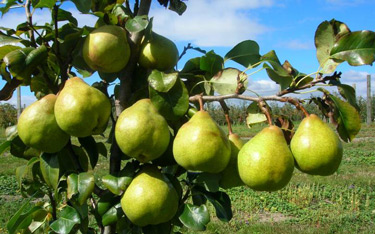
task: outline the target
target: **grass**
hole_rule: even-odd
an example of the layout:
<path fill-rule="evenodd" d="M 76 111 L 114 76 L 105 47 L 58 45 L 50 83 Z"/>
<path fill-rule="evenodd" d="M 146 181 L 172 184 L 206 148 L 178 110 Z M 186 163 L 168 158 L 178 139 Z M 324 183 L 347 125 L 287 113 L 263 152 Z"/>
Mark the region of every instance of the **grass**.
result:
<path fill-rule="evenodd" d="M 227 191 L 232 200 L 233 218 L 229 223 L 220 222 L 215 216 L 213 207 L 208 205 L 211 212 L 211 222 L 203 233 L 329 233 L 373 233 L 375 229 L 375 156 L 374 150 L 375 138 L 375 125 L 364 126 L 354 142 L 344 144 L 344 156 L 343 161 L 337 173 L 329 177 L 313 176 L 303 174 L 296 170 L 292 179 L 288 186 L 282 190 L 273 193 L 263 192 L 256 192 L 246 187 L 233 188 Z M 6 153 L 0 157 L 0 233 L 5 233 L 5 226 L 8 219 L 21 205 L 24 200 L 18 193 L 18 186 L 14 174 L 15 168 L 23 164 L 24 160 L 13 157 Z M 243 137 L 251 137 L 267 125 L 257 126 L 251 129 L 237 125 L 233 126 L 234 131 Z M 95 170 L 97 178 L 108 172 L 108 159 L 100 157 L 99 164 Z M 0 130 L 0 144 L 4 137 L 4 131 Z M 104 137 L 97 136 L 96 141 L 105 141 Z M 184 229 L 183 232 L 195 233 Z"/>

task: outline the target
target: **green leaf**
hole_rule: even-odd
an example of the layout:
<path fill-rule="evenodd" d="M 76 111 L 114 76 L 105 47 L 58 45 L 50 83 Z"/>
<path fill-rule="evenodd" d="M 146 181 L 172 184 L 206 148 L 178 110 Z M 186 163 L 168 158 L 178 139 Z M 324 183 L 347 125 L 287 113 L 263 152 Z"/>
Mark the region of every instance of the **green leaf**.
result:
<path fill-rule="evenodd" d="M 264 62 L 268 62 L 273 66 L 282 66 L 280 61 L 274 50 L 272 50 L 262 56 L 260 59 L 260 61 Z"/>
<path fill-rule="evenodd" d="M 338 126 L 337 125 L 337 130 L 341 139 L 346 142 L 349 142 L 353 140 L 360 130 L 361 127 L 361 123 L 360 116 L 357 110 L 351 105 L 349 103 L 345 102 L 338 98 L 333 95 L 329 95 L 330 99 L 331 98 L 335 105 L 335 117 L 337 118 Z"/>
<path fill-rule="evenodd" d="M 260 61 L 259 46 L 255 41 L 250 40 L 246 40 L 241 42 L 234 47 L 225 55 L 224 60 L 224 61 L 231 60 L 232 60 L 242 65 L 247 68 L 248 67 L 253 65 L 259 62 Z"/>
<path fill-rule="evenodd" d="M 8 148 L 10 147 L 11 143 L 11 141 L 6 141 L 0 144 L 0 155 Z"/>
<path fill-rule="evenodd" d="M 9 234 L 13 234 L 22 229 L 28 228 L 26 227 L 30 225 L 30 224 L 32 220 L 32 214 L 42 208 L 38 206 L 34 206 L 33 208 L 29 209 L 28 208 L 33 197 L 30 197 L 21 207 L 10 219 L 7 224 L 7 229 Z"/>
<path fill-rule="evenodd" d="M 18 136 L 18 134 L 17 125 L 12 125 L 14 126 L 10 126 L 5 129 L 5 134 L 6 138 L 8 141 L 12 141 L 14 138 Z"/>
<path fill-rule="evenodd" d="M 357 103 L 356 99 L 356 95 L 355 90 L 352 86 L 344 84 L 337 84 L 337 87 L 339 92 L 341 96 L 345 99 L 353 106 L 358 110 L 356 111 L 360 111 L 360 108 Z"/>
<path fill-rule="evenodd" d="M 9 69 L 10 73 L 15 77 L 19 78 L 20 79 L 28 79 L 30 78 L 30 74 L 26 71 L 26 59 L 29 54 L 32 51 L 36 49 L 31 47 L 25 47 L 27 48 L 23 48 L 16 50 L 15 50 L 5 55 L 3 59 L 4 62 Z"/>
<path fill-rule="evenodd" d="M 85 151 L 84 151 L 82 147 L 79 147 L 75 145 L 72 145 L 74 153 L 74 157 L 77 157 L 80 165 L 83 171 L 87 172 L 89 169 L 89 158 Z"/>
<path fill-rule="evenodd" d="M 126 7 L 121 4 L 116 4 L 112 10 L 112 14 L 116 16 L 119 20 L 121 22 L 127 19 L 131 13 Z"/>
<path fill-rule="evenodd" d="M 135 169 L 133 163 L 129 163 L 119 172 L 118 176 L 111 175 L 109 174 L 105 176 L 102 177 L 102 181 L 104 186 L 114 194 L 117 195 L 121 195 L 127 188 L 130 184 L 134 177 L 134 175 Z"/>
<path fill-rule="evenodd" d="M 147 28 L 149 21 L 148 22 L 148 17 L 147 15 L 143 15 L 141 16 L 135 16 L 134 18 L 127 20 L 126 24 L 125 25 L 126 30 L 132 33 L 140 32 L 141 31 Z"/>
<path fill-rule="evenodd" d="M 13 5 L 17 5 L 17 3 L 18 5 L 17 0 L 4 0 L 0 3 L 5 5 L 4 7 L 0 7 L 0 11 L 2 14 L 3 15 L 9 11 L 9 10 Z"/>
<path fill-rule="evenodd" d="M 99 154 L 105 157 L 107 157 L 108 151 L 107 153 L 107 149 L 104 143 L 102 142 L 98 142 L 97 145 L 97 149 Z"/>
<path fill-rule="evenodd" d="M 40 166 L 43 177 L 45 182 L 51 187 L 55 190 L 56 190 L 58 185 L 59 179 L 59 171 L 60 173 L 58 156 L 57 154 L 53 154 L 43 153 L 40 158 Z"/>
<path fill-rule="evenodd" d="M 168 120 L 175 120 L 184 115 L 188 109 L 189 105 L 189 97 L 188 92 L 182 80 L 178 79 L 173 87 L 166 93 L 159 92 L 154 89 L 149 85 L 149 95 L 151 100 L 153 104 L 158 110 L 161 115 Z"/>
<path fill-rule="evenodd" d="M 72 0 L 72 1 L 76 6 L 78 10 L 82 13 L 86 14 L 90 12 L 91 4 L 91 0 Z"/>
<path fill-rule="evenodd" d="M 155 70 L 154 69 L 148 77 L 148 81 L 150 86 L 154 89 L 159 92 L 163 92 L 165 93 L 169 91 L 175 84 L 177 79 L 178 79 L 178 74 L 177 72 L 169 73 L 165 73 L 161 71 Z"/>
<path fill-rule="evenodd" d="M 245 91 L 248 85 L 248 78 L 246 73 L 242 73 L 241 71 L 235 68 L 227 68 L 218 72 L 210 81 L 213 85 L 213 87 L 215 91 L 222 95 L 232 94 L 236 93 L 241 94 Z"/>
<path fill-rule="evenodd" d="M 90 159 L 90 163 L 93 170 L 94 169 L 98 161 L 99 155 L 97 146 L 95 141 L 93 137 L 91 136 L 87 136 L 89 137 L 79 138 L 78 139 L 81 145 L 86 151 Z"/>
<path fill-rule="evenodd" d="M 102 216 L 112 207 L 119 202 L 120 202 L 121 197 L 119 196 L 115 196 L 114 194 L 107 191 L 99 199 L 97 205 L 97 210 L 99 215 Z"/>
<path fill-rule="evenodd" d="M 204 186 L 208 191 L 213 192 L 217 192 L 219 189 L 219 182 L 221 178 L 218 174 L 215 174 L 204 172 L 198 175 L 196 179 L 196 183 L 201 184 L 201 186 Z"/>
<path fill-rule="evenodd" d="M 220 220 L 225 222 L 229 222 L 233 216 L 231 206 L 231 202 L 230 198 L 226 193 L 221 191 L 215 192 L 209 192 L 200 187 L 195 188 L 200 191 L 213 205 L 214 206 L 216 211 L 216 215 Z"/>
<path fill-rule="evenodd" d="M 202 231 L 206 230 L 206 226 L 210 221 L 210 215 L 208 210 L 206 206 L 205 205 L 197 206 L 190 204 L 185 204 L 184 207 L 182 214 L 179 217 L 179 219 L 186 227 L 195 231 Z"/>
<path fill-rule="evenodd" d="M 47 8 L 52 9 L 56 2 L 56 0 L 39 0 L 37 4 L 33 7 L 36 8 Z"/>
<path fill-rule="evenodd" d="M 64 10 L 60 8 L 59 7 L 57 17 L 57 21 L 66 21 L 66 20 L 73 24 L 77 26 L 78 24 L 77 19 L 73 17 L 72 13 L 68 11 Z M 49 1 L 52 2 L 56 0 L 47 0 L 45 1 Z"/>
<path fill-rule="evenodd" d="M 58 219 L 51 224 L 50 227 L 54 232 L 63 234 L 67 233 L 71 233 L 70 232 L 76 224 L 80 224 L 81 222 L 79 214 L 73 207 L 69 206 L 65 206 L 63 210 L 60 213 Z"/>
<path fill-rule="evenodd" d="M 95 184 L 95 180 L 93 175 L 94 174 L 85 172 L 77 175 L 78 174 L 73 173 L 68 176 L 67 181 L 68 186 L 67 191 L 67 195 L 68 199 L 72 199 L 74 195 L 75 196 L 77 197 L 77 202 L 81 205 L 85 204 L 87 199 L 89 198 L 93 191 Z"/>
<path fill-rule="evenodd" d="M 339 38 L 344 35 L 350 32 L 349 28 L 343 23 L 334 19 L 330 21 L 325 21 L 320 24 L 317 29 L 315 33 L 315 44 L 317 51 L 317 58 L 321 67 L 322 68 L 320 72 L 325 73 L 332 73 L 341 62 L 336 60 L 333 60 L 330 56 L 331 51 L 334 45 Z"/>
<path fill-rule="evenodd" d="M 4 56 L 9 53 L 13 51 L 22 48 L 18 46 L 8 45 L 4 45 L 6 46 L 1 46 L 0 49 L 0 60 L 3 59 Z"/>
<path fill-rule="evenodd" d="M 224 61 L 222 57 L 216 54 L 212 51 L 207 52 L 204 56 L 200 57 L 200 70 L 208 72 L 210 77 L 211 77 L 221 70 L 223 69 L 223 65 Z"/>
<path fill-rule="evenodd" d="M 171 221 L 167 222 L 155 225 L 148 225 L 142 228 L 142 230 L 144 234 L 169 234 L 173 233 L 171 232 L 173 227 Z"/>
<path fill-rule="evenodd" d="M 40 155 L 40 151 L 33 148 L 31 148 L 25 145 L 19 137 L 20 136 L 16 136 L 11 142 L 10 149 L 10 153 L 14 156 L 20 158 L 29 159 L 33 157 L 37 157 Z"/>
<path fill-rule="evenodd" d="M 330 53 L 330 57 L 336 59 L 340 61 L 347 61 L 351 66 L 372 65 L 375 59 L 375 33 L 371 31 L 355 31 L 357 32 L 348 33 L 342 36 L 334 45 Z"/>
<path fill-rule="evenodd" d="M 102 217 L 102 222 L 103 226 L 106 226 L 111 225 L 117 222 L 118 219 L 124 214 L 122 209 L 121 207 L 121 203 L 117 203 L 117 204 L 111 207 Z"/>
<path fill-rule="evenodd" d="M 262 123 L 267 121 L 265 114 L 263 114 L 258 105 L 257 102 L 252 102 L 249 106 L 246 111 L 247 113 L 246 121 L 246 125 L 250 128 L 254 125 L 257 124 Z"/>

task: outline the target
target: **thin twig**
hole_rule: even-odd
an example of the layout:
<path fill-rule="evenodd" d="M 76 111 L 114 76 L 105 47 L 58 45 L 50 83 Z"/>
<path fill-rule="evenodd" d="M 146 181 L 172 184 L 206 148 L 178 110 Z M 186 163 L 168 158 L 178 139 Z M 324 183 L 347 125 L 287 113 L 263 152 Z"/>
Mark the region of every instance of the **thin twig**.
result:
<path fill-rule="evenodd" d="M 25 11 L 27 19 L 27 23 L 32 26 L 33 24 L 32 17 L 32 13 L 30 12 L 31 8 L 31 2 L 30 0 L 26 0 L 25 7 Z M 28 31 L 31 42 L 33 47 L 37 47 L 33 31 L 31 28 L 29 31 Z"/>
<path fill-rule="evenodd" d="M 270 112 L 267 106 L 267 105 L 264 100 L 260 99 L 258 102 L 258 105 L 262 112 L 266 115 L 267 121 L 270 127 L 271 126 L 273 125 L 272 118 L 270 114 Z"/>
<path fill-rule="evenodd" d="M 221 100 L 219 101 L 222 108 L 223 109 L 227 124 L 228 130 L 229 135 L 233 134 L 231 123 L 231 121 L 229 115 L 229 110 L 230 110 L 226 104 L 224 100 Z"/>

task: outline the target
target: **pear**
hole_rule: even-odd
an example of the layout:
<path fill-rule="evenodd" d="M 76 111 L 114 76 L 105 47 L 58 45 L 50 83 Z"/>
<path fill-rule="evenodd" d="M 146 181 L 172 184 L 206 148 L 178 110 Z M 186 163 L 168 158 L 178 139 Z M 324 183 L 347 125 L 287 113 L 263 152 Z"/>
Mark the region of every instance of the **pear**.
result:
<path fill-rule="evenodd" d="M 286 186 L 290 180 L 292 176 L 294 168 L 294 160 L 291 152 L 284 137 L 282 130 L 276 126 L 270 126 L 265 128 L 243 146 L 238 155 L 238 169 L 241 180 L 252 189 L 260 191 L 273 191 L 278 190 Z"/>
<path fill-rule="evenodd" d="M 59 151 L 67 144 L 70 136 L 61 130 L 56 121 L 54 111 L 54 107 L 56 100 L 56 95 L 52 94 L 49 94 L 27 107 L 22 113 L 19 118 L 17 128 L 19 136 L 24 144 L 28 146 L 39 150 L 48 153 L 54 153 Z"/>
<path fill-rule="evenodd" d="M 115 138 L 122 152 L 131 157 L 135 158 L 139 161 L 145 163 L 160 157 L 167 149 L 170 139 L 170 134 L 168 125 L 165 119 L 158 112 L 149 99 L 141 99 L 121 113 L 117 121 L 115 129 Z"/>
<path fill-rule="evenodd" d="M 165 175 L 160 172 L 156 166 L 146 165 L 133 180 L 125 192 L 121 200 L 121 206 L 125 214 L 131 222 L 139 226 L 154 225 L 166 222 L 172 219 L 177 211 L 179 203 L 179 197 L 174 187 Z"/>
<path fill-rule="evenodd" d="M 325 176 L 333 174 L 338 168 L 342 159 L 343 153 L 343 148 L 340 140 L 333 130 L 317 116 L 314 113 L 303 119 L 293 137 L 290 146 L 296 163 L 296 167 L 301 171 L 308 174 Z"/>
<path fill-rule="evenodd" d="M 139 60 L 139 64 L 143 67 L 151 69 L 156 69 L 162 71 L 171 70 L 177 63 L 179 56 L 178 50 L 175 44 L 170 40 L 160 35 L 153 32 L 152 37 L 149 41 L 143 42 L 141 49 Z"/>
<path fill-rule="evenodd" d="M 242 139 L 236 134 L 232 133 L 230 133 L 228 137 L 229 140 L 231 145 L 231 155 L 230 160 L 227 167 L 221 173 L 221 178 L 219 182 L 220 187 L 227 189 L 234 187 L 240 186 L 244 184 L 239 176 L 238 169 L 237 160 L 238 162 L 238 154 L 241 148 L 243 147 L 244 143 Z"/>
<path fill-rule="evenodd" d="M 176 162 L 185 169 L 193 171 L 200 171 L 212 173 L 217 173 L 223 171 L 229 163 L 231 151 L 230 144 L 228 139 L 223 131 L 210 116 L 208 112 L 201 110 L 194 114 L 194 116 L 186 123 L 181 127 L 176 135 L 173 145 L 173 152 Z"/>
<path fill-rule="evenodd" d="M 129 60 L 130 56 L 130 47 L 127 41 L 126 31 L 122 28 L 118 26 L 112 25 L 105 25 L 96 29 L 89 34 L 86 38 L 83 46 L 83 50 L 82 54 L 85 61 L 90 68 L 96 71 L 107 73 L 113 73 L 121 71 L 127 64 Z"/>
<path fill-rule="evenodd" d="M 75 77 L 66 81 L 65 86 L 59 94 L 55 104 L 55 112 L 56 120 L 61 129 L 70 135 L 78 137 L 85 137 L 103 133 L 106 128 L 111 112 L 111 104 L 109 99 L 99 90 L 88 85 L 82 79 Z"/>

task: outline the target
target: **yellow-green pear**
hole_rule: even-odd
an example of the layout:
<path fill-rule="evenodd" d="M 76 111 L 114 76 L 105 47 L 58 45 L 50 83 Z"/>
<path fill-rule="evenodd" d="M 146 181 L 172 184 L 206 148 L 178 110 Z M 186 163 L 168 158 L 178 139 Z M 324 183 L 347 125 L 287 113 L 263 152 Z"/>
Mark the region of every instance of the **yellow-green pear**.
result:
<path fill-rule="evenodd" d="M 258 191 L 273 191 L 281 189 L 287 185 L 292 176 L 294 168 L 294 160 L 291 152 L 284 137 L 282 130 L 276 126 L 270 126 L 265 128 L 243 146 L 238 155 L 238 168 L 240 177 L 243 182 L 251 188 Z"/>
<path fill-rule="evenodd" d="M 121 113 L 116 123 L 115 132 L 115 138 L 122 152 L 131 157 L 135 158 L 139 161 L 144 163 L 155 159 L 161 156 L 167 149 L 170 138 L 170 134 L 167 122 L 158 112 L 149 99 L 141 99 Z"/>
<path fill-rule="evenodd" d="M 313 175 L 320 175 L 325 176 L 333 174 L 338 168 L 342 159 L 343 153 L 343 148 L 341 142 L 335 132 L 314 113 L 303 119 L 293 137 L 290 146 L 296 163 L 296 167 L 303 172 Z"/>
<path fill-rule="evenodd" d="M 56 100 L 56 95 L 52 94 L 49 94 L 27 107 L 22 113 L 19 118 L 17 128 L 19 137 L 20 137 L 24 144 L 33 148 L 49 153 L 54 153 L 59 151 L 67 144 L 69 139 L 69 135 L 62 130 L 61 130 L 56 121 L 54 111 L 54 107 Z"/>
<path fill-rule="evenodd" d="M 88 66 L 92 69 L 100 72 L 109 73 L 113 73 L 118 72 L 124 68 L 127 64 L 129 60 L 130 56 L 130 48 L 127 39 L 126 31 L 122 28 L 118 26 L 112 25 L 105 25 L 96 29 L 89 34 L 86 38 L 83 47 L 83 57 Z"/>
<path fill-rule="evenodd" d="M 223 131 L 210 116 L 208 112 L 201 110 L 194 114 L 194 116 L 178 130 L 173 145 L 173 152 L 176 162 L 185 169 L 193 171 L 199 171 L 213 173 L 217 173 L 223 171 L 229 163 L 231 151 L 229 140 Z"/>
<path fill-rule="evenodd" d="M 231 145 L 231 155 L 230 160 L 227 167 L 221 173 L 221 178 L 219 182 L 220 187 L 227 189 L 234 187 L 240 186 L 244 184 L 239 176 L 238 169 L 238 154 L 241 148 L 243 147 L 244 143 L 242 139 L 236 134 L 234 133 L 230 133 L 228 137 L 229 140 Z"/>
<path fill-rule="evenodd" d="M 143 67 L 151 69 L 156 69 L 162 71 L 170 70 L 177 64 L 179 56 L 178 50 L 175 44 L 170 40 L 156 33 L 152 33 L 152 37 L 148 41 L 143 43 L 140 54 L 139 60 L 139 64 Z"/>
<path fill-rule="evenodd" d="M 55 112 L 56 120 L 61 129 L 70 135 L 78 137 L 86 137 L 90 135 L 94 135 L 103 133 L 107 126 L 111 111 L 111 104 L 109 99 L 99 90 L 86 84 L 83 80 L 77 77 L 75 77 L 66 81 L 65 86 L 58 95 L 55 105 Z"/>
<path fill-rule="evenodd" d="M 178 195 L 174 187 L 165 175 L 160 172 L 156 166 L 146 165 L 137 175 L 130 184 L 123 196 L 121 200 L 121 206 L 125 214 L 131 222 L 139 226 L 154 225 L 166 222 L 172 219 L 177 212 L 179 201 Z"/>

